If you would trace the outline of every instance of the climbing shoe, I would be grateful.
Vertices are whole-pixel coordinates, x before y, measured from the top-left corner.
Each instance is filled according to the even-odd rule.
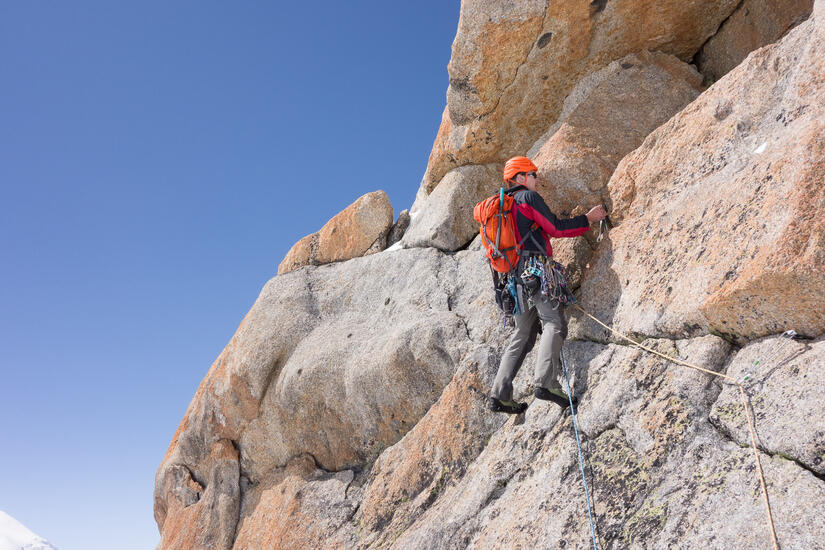
[[[510,401],[503,402],[493,397],[489,397],[489,409],[494,412],[503,412],[509,414],[521,414],[527,409],[528,405],[525,403]]]
[[[570,401],[567,395],[560,390],[551,390],[541,387],[536,387],[534,393],[535,397],[538,399],[551,401],[563,408],[569,407]],[[578,397],[573,396],[572,400],[574,408],[578,406]]]

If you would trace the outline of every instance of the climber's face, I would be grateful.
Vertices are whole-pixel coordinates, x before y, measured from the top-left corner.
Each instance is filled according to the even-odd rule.
[[[538,183],[538,175],[534,170],[525,174],[524,177],[525,179],[523,185],[528,189],[532,191],[536,191]]]

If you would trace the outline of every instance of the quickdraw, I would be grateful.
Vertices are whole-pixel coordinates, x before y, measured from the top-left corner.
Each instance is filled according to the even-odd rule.
[[[512,315],[520,315],[522,312],[520,307],[520,303],[518,295],[518,291],[515,280],[515,277],[508,277],[507,288],[508,291],[513,298],[514,304],[512,311]]]
[[[607,218],[603,218],[601,221],[600,219],[599,232],[595,242],[600,243],[607,234],[609,227],[610,227]]]
[[[576,298],[568,288],[566,271],[562,265],[555,261],[542,256],[531,256],[525,260],[521,277],[526,287],[534,291],[540,289],[541,295],[550,300],[554,309],[575,302]],[[532,306],[533,297],[537,294],[532,294],[530,301]]]

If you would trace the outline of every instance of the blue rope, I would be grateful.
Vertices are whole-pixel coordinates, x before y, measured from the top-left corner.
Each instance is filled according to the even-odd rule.
[[[575,410],[572,399],[572,393],[565,363],[562,350],[560,352],[560,357],[567,386],[568,392],[568,397],[570,404],[574,430],[578,451],[578,456],[584,487],[586,499],[594,550],[598,550],[594,524],[591,511],[590,504],[589,494],[585,476],[582,451],[580,440],[577,427]]]

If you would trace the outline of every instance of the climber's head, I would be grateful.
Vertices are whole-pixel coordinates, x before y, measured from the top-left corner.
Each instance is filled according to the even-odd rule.
[[[510,185],[522,185],[535,192],[538,179],[536,165],[529,159],[522,156],[510,158],[505,164],[503,174],[504,180]]]

